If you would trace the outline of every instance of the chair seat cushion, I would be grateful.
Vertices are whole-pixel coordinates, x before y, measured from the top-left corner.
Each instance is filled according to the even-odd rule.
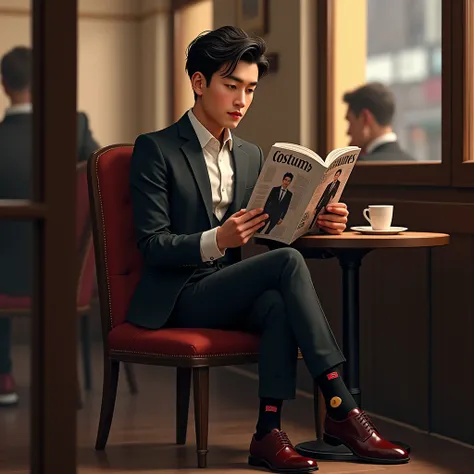
[[[137,327],[128,323],[124,323],[117,326],[109,332],[108,339],[110,350],[115,351],[147,355],[181,357],[196,357],[258,354],[261,336],[241,331],[232,331],[216,329],[202,329],[170,328],[151,330]]]
[[[30,310],[31,306],[31,301],[30,297],[26,296],[12,296],[4,294],[0,294],[0,312],[19,311],[26,311]]]

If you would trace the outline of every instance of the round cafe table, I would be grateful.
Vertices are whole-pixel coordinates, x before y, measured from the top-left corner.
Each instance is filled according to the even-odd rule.
[[[359,269],[363,259],[369,252],[378,249],[401,248],[413,248],[443,246],[449,244],[449,235],[441,233],[417,232],[404,232],[394,235],[369,235],[356,232],[345,232],[339,235],[309,235],[302,237],[293,243],[292,247],[300,251],[305,258],[318,258],[323,250],[329,252],[338,259],[342,272],[343,350],[346,360],[343,372],[344,381],[359,407],[362,408],[361,395],[359,384]],[[324,405],[315,388],[315,403],[316,439],[298,444],[295,448],[301,454],[312,458],[332,460],[344,460],[349,461],[355,459],[349,449],[344,446],[332,447],[323,442]],[[260,244],[269,245],[269,240],[260,240]],[[406,444],[395,441],[394,442],[408,449]]]

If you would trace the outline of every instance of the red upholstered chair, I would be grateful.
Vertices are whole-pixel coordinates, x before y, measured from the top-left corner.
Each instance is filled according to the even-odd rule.
[[[176,434],[176,444],[185,444],[189,405],[191,374],[193,379],[198,466],[205,467],[208,449],[209,367],[254,363],[258,360],[260,337],[245,332],[203,329],[181,329],[171,328],[151,330],[136,327],[124,321],[129,302],[142,272],[142,258],[137,248],[134,233],[129,185],[129,169],[133,147],[129,145],[112,145],[99,150],[89,159],[88,174],[97,274],[103,333],[104,361],[104,380],[102,404],[96,444],[97,451],[104,449],[108,438],[115,404],[120,362],[127,362],[177,367]]]

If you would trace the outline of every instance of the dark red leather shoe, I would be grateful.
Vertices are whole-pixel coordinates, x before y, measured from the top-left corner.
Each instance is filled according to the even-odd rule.
[[[265,467],[274,472],[289,473],[303,473],[312,472],[318,470],[318,466],[316,460],[302,456],[296,452],[286,433],[277,429],[274,429],[258,442],[253,435],[250,447],[250,455],[247,462],[252,466]]]
[[[410,459],[408,453],[400,447],[382,438],[368,416],[362,410],[355,408],[349,414],[347,418],[341,421],[335,420],[326,415],[324,434],[324,441],[328,444],[335,446],[343,444],[347,447],[360,459],[369,462],[381,464],[399,464],[408,462]]]
[[[19,399],[15,389],[15,383],[12,374],[0,374],[0,406],[6,406],[15,405],[18,403]]]

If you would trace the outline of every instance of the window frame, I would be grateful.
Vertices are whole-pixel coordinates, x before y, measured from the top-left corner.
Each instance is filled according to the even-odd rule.
[[[474,155],[473,151],[474,141],[474,107],[473,103],[474,97],[474,61],[472,57],[474,50],[474,6],[472,0],[464,0],[460,2],[455,2],[453,10],[454,22],[457,26],[454,44],[462,53],[461,57],[457,58],[459,62],[454,72],[457,86],[453,91],[453,104],[456,104],[456,112],[452,116],[453,135],[455,139],[453,145],[453,154],[456,158],[453,162],[453,185],[457,187],[474,187]],[[455,130],[458,134],[456,137]]]
[[[459,120],[465,122],[465,114],[459,112],[464,108],[465,93],[464,60],[465,42],[464,38],[465,12],[470,0],[461,0],[457,2],[442,0],[442,158],[441,162],[417,162],[413,163],[391,162],[358,162],[350,179],[350,185],[444,186],[451,185],[453,176],[453,163],[462,164],[465,146],[460,144],[459,133]],[[334,2],[317,2],[317,24],[326,26],[320,33],[317,46],[318,62],[322,68],[318,88],[318,101],[320,112],[317,135],[318,139],[318,148],[330,150],[334,147],[332,114],[334,101],[339,99],[334,94],[331,85],[335,83],[334,53],[334,45],[337,40],[334,36]],[[469,171],[472,171],[472,181],[474,184],[474,166],[469,163]],[[464,27],[460,29],[460,20]],[[323,42],[321,35],[326,35]]]

